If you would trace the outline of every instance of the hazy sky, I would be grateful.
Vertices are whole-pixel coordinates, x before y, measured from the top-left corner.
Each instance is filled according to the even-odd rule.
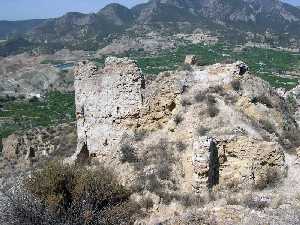
[[[103,7],[108,4],[113,2],[117,2],[126,6],[131,7],[139,3],[146,2],[148,0],[0,0],[0,20],[17,20],[37,18],[48,18],[61,16],[67,12],[86,12],[84,13],[96,12]],[[300,0],[283,0],[296,5],[300,5]]]

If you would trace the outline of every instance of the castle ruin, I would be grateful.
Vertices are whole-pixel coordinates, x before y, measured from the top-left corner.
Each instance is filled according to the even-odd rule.
[[[120,141],[128,128],[134,126],[131,121],[138,119],[141,107],[143,103],[143,96],[142,92],[144,79],[140,70],[136,65],[134,61],[125,58],[121,59],[112,57],[106,59],[104,69],[98,69],[93,63],[83,62],[79,63],[75,70],[75,93],[78,141],[77,151],[76,155],[84,158],[92,156],[105,155],[111,152]]]

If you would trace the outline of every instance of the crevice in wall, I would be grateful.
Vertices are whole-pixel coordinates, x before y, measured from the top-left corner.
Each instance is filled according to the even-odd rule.
[[[81,149],[81,150],[77,156],[76,163],[81,164],[88,164],[90,160],[90,157],[88,148],[86,143],[84,143]]]
[[[213,141],[211,141],[209,148],[209,163],[208,180],[207,185],[209,189],[218,184],[219,184],[219,173],[220,165],[218,153],[218,149],[217,144]]]

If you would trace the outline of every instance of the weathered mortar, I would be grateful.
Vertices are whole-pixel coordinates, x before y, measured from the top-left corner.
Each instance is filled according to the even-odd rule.
[[[143,101],[143,97],[142,90],[144,86],[144,81],[143,76],[140,70],[133,61],[126,58],[120,58],[110,57],[106,59],[104,68],[100,70],[92,63],[83,62],[78,64],[75,70],[75,83],[77,126],[78,137],[77,156],[84,148],[89,156],[104,155],[113,151],[126,133],[138,120]]]

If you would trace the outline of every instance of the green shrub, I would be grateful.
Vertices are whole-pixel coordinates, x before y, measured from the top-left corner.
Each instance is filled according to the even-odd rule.
[[[233,80],[232,82],[231,80],[231,85],[233,89],[233,90],[237,91],[237,92],[241,90],[241,84],[239,80]]]
[[[203,136],[207,135],[207,133],[211,130],[209,128],[203,127],[202,126],[197,129],[197,133],[199,136]]]
[[[0,219],[4,219],[8,224],[17,225],[51,225],[55,224],[62,225],[68,224],[77,225],[98,225],[133,224],[139,212],[139,206],[135,203],[129,200],[131,193],[122,186],[117,183],[112,173],[104,168],[100,168],[94,171],[86,169],[77,165],[75,166],[68,166],[58,162],[52,162],[40,171],[34,172],[30,178],[25,179],[23,189],[19,192],[10,193],[11,197],[4,199],[9,207],[4,207],[4,212]]]
[[[187,99],[182,99],[181,104],[184,108],[185,107],[192,105],[192,103]]]
[[[269,206],[269,203],[265,200],[258,196],[255,197],[253,194],[249,194],[244,197],[244,201],[243,202],[245,206],[251,209],[263,210],[265,208]]]
[[[176,144],[176,148],[179,152],[183,152],[185,149],[186,151],[187,145],[181,141],[178,141]]]
[[[121,158],[121,162],[126,163],[124,162],[133,163],[137,161],[136,151],[134,147],[128,144],[122,144],[120,150],[122,155]]]
[[[203,102],[206,98],[206,94],[208,93],[200,91],[195,95],[195,97],[194,98],[197,103]]]
[[[211,117],[215,117],[219,114],[219,110],[215,104],[216,104],[216,100],[214,96],[208,95],[207,98],[207,111],[209,116]]]
[[[174,119],[174,121],[176,124],[177,126],[179,124],[184,120],[182,115],[181,114],[177,114]]]
[[[163,187],[161,180],[170,180],[171,178],[172,168],[175,163],[175,159],[173,153],[170,148],[169,143],[166,139],[161,139],[158,144],[148,146],[142,158],[140,158],[136,164],[136,168],[139,171],[143,171],[147,167],[151,165],[155,170],[155,172],[148,175],[141,173],[140,175],[135,189],[139,191],[146,189],[146,190],[157,193],[161,191]]]
[[[212,93],[216,93],[222,95],[224,95],[224,88],[220,85],[215,86],[209,87],[209,92]]]
[[[29,99],[30,104],[31,103],[35,103],[39,102],[39,98],[35,96]]]
[[[270,121],[266,120],[260,120],[259,122],[264,130],[265,130],[270,133],[276,133],[276,130],[274,126]]]
[[[144,130],[139,130],[135,131],[134,135],[134,139],[136,142],[141,141],[145,138],[146,134],[146,131]]]
[[[295,113],[297,110],[297,101],[294,95],[290,94],[289,96],[288,94],[287,101],[288,107],[290,112]],[[300,99],[300,96],[299,97]]]
[[[194,206],[201,207],[205,204],[205,199],[203,199],[200,195],[194,194],[181,194],[183,195],[178,195],[176,196],[176,200],[179,200],[183,206],[188,207]]]
[[[264,96],[260,96],[252,98],[251,102],[255,104],[258,103],[260,103],[268,107],[268,108],[272,108],[273,106],[271,101],[268,97],[263,95]]]
[[[207,99],[208,104],[212,105],[210,104],[216,104],[217,102],[214,96],[210,95],[209,96],[208,94]]]
[[[141,207],[147,209],[148,209],[152,208],[154,204],[153,200],[149,197],[144,197],[146,198],[142,198],[142,199],[139,204],[140,204]]]

